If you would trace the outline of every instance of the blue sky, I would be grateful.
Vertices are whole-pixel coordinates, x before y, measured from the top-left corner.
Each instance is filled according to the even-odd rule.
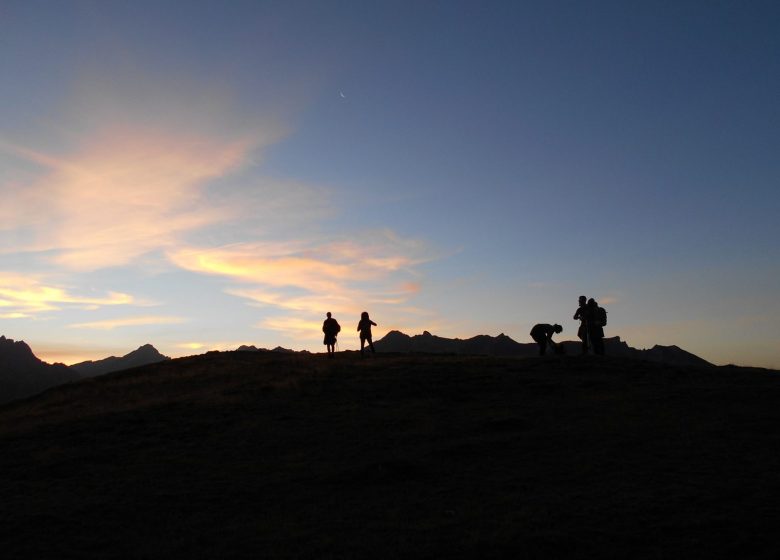
[[[329,310],[345,325],[340,348],[357,347],[353,324],[366,309],[378,324],[377,337],[392,329],[454,337],[505,333],[522,342],[535,322],[561,322],[565,338],[576,337],[572,316],[580,293],[597,299],[610,311],[608,331],[636,347],[674,343],[713,362],[780,367],[778,211],[780,204],[780,10],[774,2],[348,2],[169,2],[4,2],[0,10],[0,182],[0,333],[27,341],[43,359],[70,362],[126,352],[148,341],[172,357],[247,344],[322,350],[319,324]]]

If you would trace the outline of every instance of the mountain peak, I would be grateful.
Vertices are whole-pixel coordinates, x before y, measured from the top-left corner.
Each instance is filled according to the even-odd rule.
[[[90,377],[158,362],[169,360],[170,358],[162,354],[153,346],[147,343],[141,346],[135,350],[121,357],[112,356],[101,360],[81,362],[70,367],[83,376]]]
[[[52,386],[57,385],[78,379],[78,374],[74,371],[61,364],[47,364],[35,356],[31,348],[23,341],[15,341],[0,335],[0,403],[34,394]]]
[[[35,366],[45,363],[36,357],[29,346],[23,341],[17,341],[0,335],[0,364],[6,368],[12,368],[24,366]]]
[[[143,357],[155,358],[159,358],[161,360],[170,359],[160,353],[153,345],[147,343],[141,346],[134,351],[124,356],[124,358],[128,358],[132,356]]]

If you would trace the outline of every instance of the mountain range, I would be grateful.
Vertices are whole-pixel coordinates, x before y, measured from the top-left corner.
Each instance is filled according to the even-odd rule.
[[[22,341],[15,341],[0,335],[0,404],[33,395],[51,387],[86,378],[167,360],[171,359],[161,354],[152,346],[147,344],[121,357],[111,357],[101,360],[83,362],[69,366],[59,363],[49,364],[36,357],[29,345]]]
[[[419,335],[410,336],[398,331],[391,331],[384,337],[373,344],[381,352],[480,355],[529,357],[538,355],[538,345],[534,343],[519,343],[503,333],[496,336],[480,335],[467,339],[453,339],[436,336],[426,331]],[[713,366],[709,362],[676,346],[661,346],[657,345],[650,349],[634,349],[617,336],[605,339],[606,355],[617,356],[645,360],[673,365],[698,366]],[[581,343],[576,341],[564,341],[560,343],[567,355],[578,355],[581,351]]]
[[[44,362],[36,357],[29,346],[24,341],[15,341],[0,335],[0,403],[32,395],[53,386],[58,385],[79,379],[79,374],[63,364],[49,364]]]
[[[169,357],[162,354],[151,344],[145,344],[134,351],[121,357],[112,356],[98,361],[86,361],[69,366],[83,377],[92,377],[116,371],[137,367],[170,359]]]
[[[57,385],[118,371],[170,360],[149,343],[121,357],[112,356],[101,360],[81,362],[70,366],[46,363],[36,357],[30,347],[23,341],[16,342],[0,335],[0,403],[26,397]],[[480,335],[467,339],[453,339],[436,336],[426,331],[419,335],[410,336],[398,331],[392,331],[374,343],[378,352],[531,357],[537,355],[539,349],[535,343],[519,343],[503,333],[497,336]],[[634,349],[618,337],[605,339],[606,354],[613,356],[625,357],[679,366],[713,366],[709,362],[676,346],[655,346],[650,349]],[[580,354],[580,342],[565,341],[560,344],[568,355]],[[246,352],[269,352],[252,346],[241,346],[236,350]],[[292,350],[276,347],[271,352],[292,354]]]

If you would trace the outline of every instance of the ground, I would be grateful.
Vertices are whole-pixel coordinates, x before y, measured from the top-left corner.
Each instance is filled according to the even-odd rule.
[[[332,360],[323,355],[230,352],[180,359],[58,387],[32,398],[0,407],[0,545],[6,558],[507,558],[677,558],[776,558],[780,549],[777,527],[780,517],[780,372],[734,368],[679,368],[627,359],[588,357],[513,358],[380,355],[364,360],[348,352]]]

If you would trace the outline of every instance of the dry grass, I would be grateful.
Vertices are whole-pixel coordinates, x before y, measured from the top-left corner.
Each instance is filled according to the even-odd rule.
[[[683,369],[610,358],[508,359],[431,356],[380,356],[362,361],[351,353],[338,357],[252,353],[217,353],[140,368],[50,390],[40,396],[0,408],[0,539],[6,557],[187,558],[274,557],[278,558],[605,557],[659,558],[676,557],[775,557],[780,549],[775,527],[780,518],[780,406],[780,381],[776,372],[732,369]]]

